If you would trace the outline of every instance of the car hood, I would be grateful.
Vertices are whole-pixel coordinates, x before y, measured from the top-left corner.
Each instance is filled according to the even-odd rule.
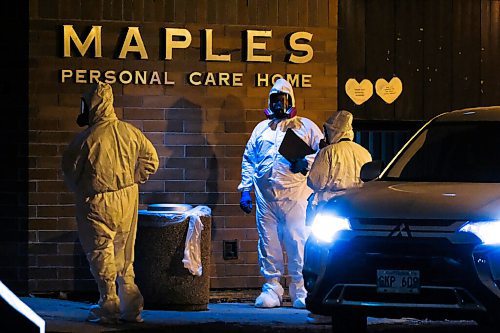
[[[348,191],[343,195],[331,199],[327,206],[341,214],[349,217],[366,218],[433,219],[476,220],[500,219],[500,183],[449,183],[397,182],[376,180],[366,183],[362,187]]]

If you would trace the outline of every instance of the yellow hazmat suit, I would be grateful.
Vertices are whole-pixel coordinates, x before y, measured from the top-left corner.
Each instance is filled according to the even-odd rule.
[[[328,145],[319,151],[311,167],[307,181],[308,186],[314,191],[313,195],[309,197],[306,218],[306,224],[310,225],[318,206],[326,202],[332,198],[345,192],[346,189],[361,186],[360,171],[362,166],[366,163],[372,161],[371,153],[360,145],[353,141],[354,135],[352,125],[353,117],[351,113],[347,111],[342,110],[334,113],[323,125]]]
[[[135,127],[118,119],[113,109],[113,93],[110,85],[99,82],[91,91],[82,98],[87,104],[89,112],[89,127],[81,133],[72,141],[63,155],[62,166],[65,182],[76,195],[76,217],[80,240],[88,260],[91,271],[97,283],[100,295],[99,303],[91,308],[88,320],[98,322],[114,322],[119,318],[125,321],[142,322],[141,313],[143,306],[143,298],[134,280],[133,264],[138,215],[138,183],[144,183],[150,175],[156,172],[159,162],[157,153],[151,142]],[[115,287],[118,281],[118,295]]]

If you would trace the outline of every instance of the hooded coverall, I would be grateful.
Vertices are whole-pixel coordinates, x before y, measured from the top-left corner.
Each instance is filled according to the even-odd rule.
[[[143,306],[143,298],[134,280],[133,264],[138,215],[138,183],[144,183],[150,175],[156,172],[159,162],[157,153],[151,142],[135,127],[125,122],[118,120],[113,107],[113,94],[110,84],[100,83],[83,97],[89,108],[89,127],[78,135],[69,145],[63,156],[62,167],[66,184],[75,192],[76,208],[76,217],[80,241],[99,289],[100,299],[98,305],[92,308],[88,320],[105,322],[117,320],[118,316],[125,321],[142,321],[141,314]],[[115,282],[118,282],[118,296]]]
[[[362,166],[366,163],[372,160],[371,154],[365,148],[353,141],[354,135],[352,127],[352,114],[347,111],[337,111],[325,122],[324,126],[329,145],[322,149],[318,152],[309,172],[307,183],[312,190],[316,193],[309,199],[308,216],[308,223],[311,222],[313,207],[330,199],[342,193],[349,188],[360,186],[362,182],[360,178],[360,171]]]
[[[249,191],[254,189],[256,200],[256,221],[259,238],[258,243],[258,256],[261,274],[267,281],[262,288],[263,294],[268,293],[279,298],[270,303],[259,303],[259,297],[256,302],[256,306],[268,307],[279,306],[282,300],[283,290],[278,279],[284,275],[284,261],[282,245],[286,251],[288,259],[288,272],[291,277],[289,292],[293,303],[298,300],[304,304],[307,293],[304,287],[302,272],[305,243],[310,231],[305,225],[305,215],[307,203],[307,198],[312,192],[306,184],[307,177],[300,173],[293,173],[290,169],[290,162],[283,157],[278,151],[287,129],[290,128],[312,148],[316,151],[323,136],[321,131],[314,122],[306,118],[296,116],[289,119],[274,119],[261,121],[254,129],[246,145],[242,161],[242,180],[238,187],[238,191]],[[279,91],[291,94],[292,100],[292,106],[295,106],[292,86],[286,80],[278,80],[271,90],[271,94]],[[315,154],[305,156],[310,166]]]

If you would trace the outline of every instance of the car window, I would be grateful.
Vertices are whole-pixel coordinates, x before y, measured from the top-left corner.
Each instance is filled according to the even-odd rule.
[[[486,122],[472,121],[470,122],[436,122],[432,123],[418,135],[390,167],[382,178],[384,180],[446,182],[500,182],[500,122]]]

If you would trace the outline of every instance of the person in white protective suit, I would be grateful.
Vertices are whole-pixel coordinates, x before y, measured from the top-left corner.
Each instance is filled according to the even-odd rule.
[[[333,197],[343,193],[346,189],[359,186],[363,183],[360,178],[360,171],[362,166],[366,163],[372,160],[371,154],[365,148],[353,141],[354,135],[352,125],[353,117],[350,112],[342,110],[334,113],[324,124],[325,139],[326,147],[322,148],[317,154],[308,176],[307,183],[314,192],[308,200],[307,224],[310,224],[317,206],[326,202]]]
[[[288,273],[291,278],[289,292],[293,306],[297,308],[304,308],[306,294],[302,273],[305,241],[310,233],[305,224],[305,217],[307,198],[311,192],[306,183],[307,170],[314,159],[315,154],[308,155],[291,163],[281,155],[278,151],[287,129],[291,129],[315,151],[319,149],[319,143],[323,136],[317,125],[307,118],[296,116],[295,101],[292,86],[285,79],[278,79],[270,91],[267,108],[265,112],[268,119],[261,122],[255,127],[246,145],[242,161],[242,180],[237,189],[241,192],[240,208],[247,213],[252,212],[252,200],[249,192],[254,189],[256,200],[256,223],[259,236],[258,245],[258,256],[261,274],[267,280],[255,302],[256,307],[268,308],[281,306],[284,292],[279,280],[284,274],[283,245],[288,257]]]
[[[100,295],[99,303],[91,307],[87,320],[102,323],[114,323],[120,320],[132,322],[142,322],[143,297],[134,281],[135,276],[133,268],[135,243],[138,217],[138,184],[146,181],[150,175],[156,172],[159,162],[157,153],[151,142],[135,127],[125,122],[118,120],[113,107],[113,93],[110,85],[101,82],[92,86],[91,91],[83,96],[81,102],[82,110],[77,120],[79,126],[89,126],[70,143],[63,155],[62,167],[65,181],[69,188],[75,192],[76,218],[80,241],[89,263],[90,269],[96,281]],[[118,282],[118,293],[116,286]]]

